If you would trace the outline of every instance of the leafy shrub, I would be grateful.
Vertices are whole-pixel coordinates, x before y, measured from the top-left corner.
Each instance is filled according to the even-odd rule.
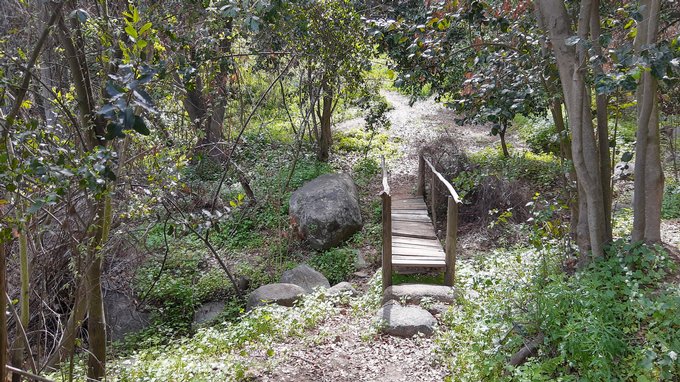
[[[525,141],[533,153],[559,154],[560,144],[560,137],[555,127],[554,123],[550,117],[542,117],[530,118],[522,116],[515,117],[515,124],[518,128],[520,138]]]
[[[673,219],[680,218],[680,185],[676,184],[668,184],[665,189],[662,204],[662,218],[667,219]]]
[[[443,318],[450,330],[438,338],[441,354],[452,363],[452,381],[496,380],[543,381],[622,381],[627,380],[650,381],[674,381],[680,377],[680,364],[677,360],[680,349],[680,290],[662,283],[668,272],[674,271],[674,265],[667,254],[658,248],[616,241],[607,249],[607,257],[595,260],[583,270],[570,277],[560,272],[557,267],[544,266],[558,260],[559,256],[544,251],[497,253],[459,265],[460,286],[478,293],[469,294],[461,309],[449,311]],[[508,367],[507,362],[510,356],[539,331],[546,335],[537,357],[517,368]]]
[[[369,157],[363,157],[354,164],[353,169],[354,178],[358,186],[362,187],[367,185],[376,175],[380,173],[381,169],[380,165],[376,159]]]
[[[331,284],[335,284],[346,280],[355,270],[355,263],[357,256],[356,250],[347,248],[335,248],[319,254],[311,258],[309,262],[311,266],[323,274],[328,279]]]

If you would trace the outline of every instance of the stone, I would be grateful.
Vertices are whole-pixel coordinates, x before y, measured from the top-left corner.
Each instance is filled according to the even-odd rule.
[[[303,288],[307,293],[311,293],[316,288],[323,288],[325,289],[330,288],[330,283],[324,275],[312,268],[306,264],[301,264],[295,268],[284,272],[281,277],[280,282],[285,283],[294,284]]]
[[[326,294],[329,296],[333,296],[338,295],[344,293],[348,293],[351,297],[357,296],[357,292],[353,286],[348,282],[340,282],[327,290]]]
[[[140,331],[148,327],[150,323],[150,313],[138,311],[135,301],[130,297],[120,292],[112,290],[104,290],[104,295],[103,299],[105,308],[106,317],[106,321],[108,328],[107,333],[110,340],[115,341],[121,340],[128,334]]]
[[[354,263],[355,269],[360,270],[368,268],[368,264],[366,260],[362,254],[357,251]]]
[[[319,250],[325,250],[336,246],[360,230],[362,226],[362,220],[359,205],[359,200],[357,188],[350,176],[346,174],[324,174],[307,183],[292,194],[290,200],[290,217],[291,225],[297,236],[304,240],[313,248]]]
[[[416,284],[404,284],[400,285],[394,285],[385,289],[383,296],[383,303],[391,300],[395,300],[403,303],[417,305],[425,298],[438,302],[449,304],[455,303],[456,297],[455,289],[451,287],[438,285]]]
[[[220,301],[213,301],[211,302],[203,303],[197,308],[195,312],[193,321],[194,325],[199,325],[212,322],[224,311],[226,304]]]
[[[276,304],[291,307],[302,295],[306,294],[306,291],[298,285],[286,283],[275,283],[261,286],[255,290],[249,295],[247,303],[247,310],[250,310],[255,307],[270,304]]]
[[[431,336],[434,332],[437,322],[433,315],[423,308],[416,306],[402,306],[396,303],[390,303],[386,304],[378,311],[377,315],[383,322],[382,332],[394,336],[407,338],[419,334],[427,337]]]
[[[630,162],[620,162],[615,165],[613,176],[614,179],[619,180],[632,180],[634,175],[634,163]]]

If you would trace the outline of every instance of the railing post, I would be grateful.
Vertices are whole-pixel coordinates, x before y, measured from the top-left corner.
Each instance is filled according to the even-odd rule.
[[[434,228],[436,234],[437,224],[437,214],[436,209],[437,205],[436,180],[436,176],[433,171],[432,174],[430,185],[431,199],[431,204],[432,212],[431,214]]]
[[[386,192],[382,192],[382,228],[383,228],[382,239],[383,243],[382,247],[382,272],[383,290],[392,285],[392,236],[391,229],[392,225],[391,214],[391,196]]]
[[[425,163],[424,158],[422,154],[419,154],[418,170],[417,193],[418,196],[424,196],[425,192],[425,174],[424,176],[425,168]]]
[[[457,247],[458,210],[458,205],[453,197],[448,197],[447,212],[447,224],[445,248],[446,260],[445,285],[449,286],[453,286],[455,282],[456,251]]]

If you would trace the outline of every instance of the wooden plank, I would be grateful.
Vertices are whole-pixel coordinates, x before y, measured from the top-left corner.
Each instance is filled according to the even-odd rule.
[[[422,246],[418,245],[408,244],[393,243],[392,247],[394,251],[395,250],[399,249],[400,250],[417,250],[425,252],[441,252],[446,253],[441,247],[435,246]]]
[[[392,216],[392,220],[397,221],[415,222],[419,222],[430,223],[430,221],[429,217],[425,215],[411,214],[403,214],[393,213]]]
[[[445,264],[445,259],[444,259],[437,257],[424,257],[404,256],[393,256],[393,263],[395,260],[404,261],[404,262],[408,261],[414,264],[417,264],[422,262],[427,263],[435,263],[439,264],[440,263]]]
[[[421,209],[393,209],[392,213],[394,214],[413,215],[425,216],[429,216],[427,210]]]
[[[398,247],[392,246],[392,255],[421,256],[433,256],[440,257],[444,260],[446,257],[445,252],[441,250],[434,249],[431,247],[411,248],[403,247]]]
[[[414,222],[398,221],[394,221],[392,225],[392,232],[398,232],[397,236],[403,233],[411,233],[421,235],[427,235],[433,239],[436,239],[435,233],[431,225],[426,223]],[[409,236],[407,235],[400,235],[403,236]]]
[[[398,231],[393,230],[392,233],[395,236],[400,236],[413,238],[426,239],[434,239],[437,237],[432,233],[419,232],[407,231]]]
[[[406,195],[399,196],[395,195],[394,198],[393,202],[398,203],[398,202],[409,201],[424,202],[424,201],[423,197],[419,196],[404,196]]]
[[[393,245],[414,245],[441,248],[441,245],[439,241],[435,239],[421,239],[408,237],[398,236],[393,236],[392,241]]]
[[[409,259],[403,259],[399,258],[397,259],[393,259],[393,265],[402,267],[406,266],[417,267],[433,267],[444,268],[446,265],[444,260],[425,260],[413,261]]]

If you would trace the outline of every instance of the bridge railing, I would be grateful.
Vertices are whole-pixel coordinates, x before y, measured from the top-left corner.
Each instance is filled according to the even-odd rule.
[[[445,284],[449,286],[453,285],[455,281],[455,266],[457,254],[457,242],[458,238],[457,234],[459,217],[458,210],[458,204],[462,202],[455,189],[446,179],[442,174],[438,172],[432,162],[421,153],[419,159],[417,194],[425,199],[427,198],[426,191],[426,181],[427,173],[429,173],[429,186],[431,202],[431,214],[433,223],[436,231],[437,221],[437,203],[438,199],[437,186],[438,182],[446,188],[445,196],[447,200],[447,208],[445,246],[446,261]]]

